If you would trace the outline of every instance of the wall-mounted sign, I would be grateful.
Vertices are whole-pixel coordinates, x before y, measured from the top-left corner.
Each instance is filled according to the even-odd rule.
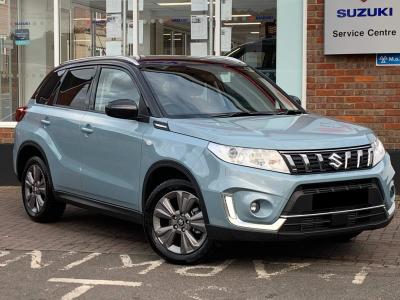
[[[15,32],[15,44],[19,46],[23,46],[31,44],[30,43],[30,34],[29,29],[16,29]]]
[[[400,53],[394,53],[392,54],[377,54],[376,57],[376,65],[379,66],[400,66]]]
[[[325,0],[325,54],[356,54],[379,53],[393,53],[400,52],[400,0]]]

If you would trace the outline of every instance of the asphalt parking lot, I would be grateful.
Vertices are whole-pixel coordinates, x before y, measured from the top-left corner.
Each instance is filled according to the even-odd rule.
[[[37,224],[30,221],[23,210],[18,187],[0,187],[0,299],[211,299],[400,299],[400,291],[396,288],[400,283],[400,219],[398,215],[387,228],[372,232],[365,232],[350,243],[336,243],[328,241],[276,244],[254,244],[232,243],[221,245],[204,265],[187,267],[168,264],[153,253],[146,241],[141,227],[133,224],[72,207],[68,208],[63,219],[59,223],[47,224]]]

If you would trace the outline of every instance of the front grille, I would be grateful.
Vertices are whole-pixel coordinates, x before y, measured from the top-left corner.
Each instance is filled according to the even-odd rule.
[[[373,164],[373,150],[370,145],[364,146],[354,148],[313,151],[282,151],[280,152],[287,164],[292,174],[302,175],[301,174],[321,173],[343,171],[358,170],[371,168]]]
[[[337,182],[310,184],[298,186],[290,198],[283,212],[284,215],[298,215],[324,213],[347,210],[353,210],[376,206],[383,205],[383,198],[378,183],[376,179],[366,179],[364,180],[358,180]]]
[[[332,214],[312,216],[305,216],[288,218],[284,225],[281,228],[280,232],[285,233],[307,233],[335,229],[347,228],[380,223],[386,221],[386,210],[382,207],[377,208],[373,208],[338,214]]]

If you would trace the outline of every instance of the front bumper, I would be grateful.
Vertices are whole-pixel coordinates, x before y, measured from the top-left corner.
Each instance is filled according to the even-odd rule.
[[[391,165],[390,158],[387,154],[383,161],[373,168],[366,170],[308,175],[289,175],[259,170],[218,162],[221,166],[217,177],[213,176],[211,182],[202,182],[200,186],[208,186],[203,192],[209,220],[208,233],[210,238],[228,240],[235,239],[248,240],[295,239],[319,236],[326,236],[381,228],[387,225],[393,217],[395,209],[395,196],[390,194],[393,184],[394,171]],[[289,216],[285,210],[292,196],[300,186],[318,183],[353,182],[367,179],[376,182],[381,193],[382,201],[376,205],[371,205],[367,207],[354,207],[345,210],[329,211],[329,217],[322,213],[322,217],[309,211],[303,215]],[[320,222],[342,222],[341,226],[328,226],[324,228],[315,227],[311,232],[287,230],[286,225],[293,221],[293,217],[302,217],[306,218],[311,216],[324,219]],[[253,200],[260,200],[262,204],[259,214],[253,214],[249,209],[250,205]],[[373,208],[380,210],[368,212],[364,210]]]

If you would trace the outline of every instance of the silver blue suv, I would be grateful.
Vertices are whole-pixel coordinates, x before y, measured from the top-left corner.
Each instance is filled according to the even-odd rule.
[[[54,70],[46,77],[26,106],[18,109],[14,154],[15,171],[22,184],[22,196],[25,209],[30,218],[38,222],[56,221],[61,217],[68,203],[93,209],[142,224],[153,249],[162,257],[174,263],[194,263],[204,258],[216,241],[227,240],[257,241],[314,238],[350,239],[363,231],[384,227],[392,220],[395,208],[394,172],[389,157],[380,141],[369,129],[308,113],[291,97],[260,72],[233,58],[147,57],[114,57],[85,59],[65,63]]]

